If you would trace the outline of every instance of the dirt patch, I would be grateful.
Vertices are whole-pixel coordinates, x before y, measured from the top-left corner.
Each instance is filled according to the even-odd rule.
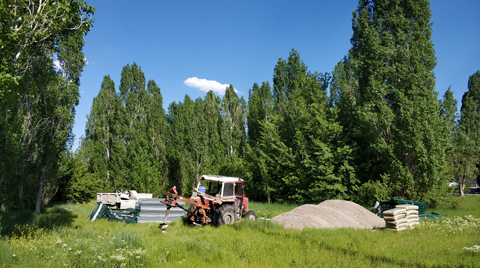
[[[277,222],[283,225],[287,228],[301,229],[306,228],[366,228],[370,229],[375,227],[380,228],[385,227],[385,221],[381,218],[354,202],[341,200],[327,200],[317,205],[313,205],[309,204],[300,206],[288,212],[284,213],[272,218],[272,221]]]

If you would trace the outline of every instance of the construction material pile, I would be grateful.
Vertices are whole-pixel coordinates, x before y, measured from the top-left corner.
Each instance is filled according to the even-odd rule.
[[[419,224],[418,206],[414,205],[397,205],[396,208],[384,211],[383,213],[386,226],[386,230],[387,229],[395,231],[400,231],[405,230],[409,228],[413,228]]]
[[[396,208],[397,205],[414,205],[418,207],[418,213],[422,218],[422,215],[426,215],[428,214],[427,212],[428,206],[425,202],[408,200],[400,199],[392,199],[390,200],[379,200],[375,206],[370,210],[374,213],[375,213],[380,216],[383,217],[383,211],[385,211],[391,209]]]
[[[152,198],[150,199],[141,199],[137,202],[136,209],[139,213],[138,217],[137,222],[163,222],[167,209],[167,205],[160,202],[166,199],[162,198]],[[185,211],[178,207],[172,207],[168,215],[166,222],[171,222],[175,220],[181,219],[185,216]],[[183,207],[185,207],[185,202],[177,200],[177,203]]]
[[[376,228],[381,228],[385,227],[385,223],[383,219],[354,202],[341,200],[327,200],[317,205],[313,205],[309,204],[300,206],[288,212],[284,213],[272,218],[272,221],[277,222],[288,228],[300,229],[307,228],[365,228],[369,229]]]
[[[392,199],[396,201],[398,205],[413,205],[417,207],[418,214],[425,214],[427,213],[428,205],[424,202],[419,201],[415,201],[399,199]]]

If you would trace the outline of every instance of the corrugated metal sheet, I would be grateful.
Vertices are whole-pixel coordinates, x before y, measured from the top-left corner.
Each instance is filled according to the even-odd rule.
[[[166,200],[163,198],[150,198],[148,199],[140,199],[137,203],[137,210],[140,212],[138,217],[137,222],[141,223],[148,222],[163,222],[167,208],[167,205],[160,202]],[[178,207],[172,207],[168,215],[166,222],[171,222],[185,217],[185,211]],[[177,201],[178,204],[185,207],[185,202],[181,201]]]

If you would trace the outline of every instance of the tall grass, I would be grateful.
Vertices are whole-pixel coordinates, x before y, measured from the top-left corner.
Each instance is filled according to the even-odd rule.
[[[480,195],[469,195],[471,196],[457,197],[455,201],[458,201],[459,206],[457,209],[447,208],[439,208],[429,209],[428,212],[434,211],[441,214],[444,214],[450,217],[456,216],[460,216],[471,215],[477,218],[480,218]]]
[[[271,203],[271,204],[260,202],[249,201],[248,208],[248,210],[254,210],[257,216],[258,217],[262,217],[271,218],[276,216],[287,211],[289,211],[297,207],[299,205],[293,204],[287,204]]]
[[[452,215],[448,215],[449,210],[436,209],[435,211],[450,216],[444,219],[423,221],[422,225],[415,229],[402,232],[394,232],[382,230],[330,229],[306,229],[302,230],[286,229],[282,226],[268,220],[248,221],[240,221],[231,226],[222,226],[218,228],[212,226],[192,227],[181,221],[172,222],[163,234],[155,223],[135,224],[128,224],[103,220],[92,222],[84,222],[94,204],[79,205],[61,204],[52,207],[39,217],[15,225],[10,233],[3,232],[0,241],[0,266],[7,267],[222,267],[422,267],[478,267],[480,252],[476,245],[480,245],[480,218],[477,213],[480,197],[459,198],[460,208]],[[251,202],[249,209],[257,210],[260,217],[272,217],[292,209],[293,205],[271,205]],[[43,218],[59,221],[54,223],[39,225]],[[0,214],[2,229],[7,214]],[[65,218],[60,217],[55,213],[61,213]]]

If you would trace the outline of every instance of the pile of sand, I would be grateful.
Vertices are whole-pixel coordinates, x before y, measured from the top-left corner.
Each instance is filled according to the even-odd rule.
[[[303,229],[304,228],[367,228],[371,229],[376,227],[380,228],[385,227],[385,221],[381,218],[359,205],[353,202],[340,200],[327,200],[317,205],[311,205],[309,204],[300,206],[288,212],[284,213],[272,218],[272,221],[277,222],[283,225],[287,228]]]

